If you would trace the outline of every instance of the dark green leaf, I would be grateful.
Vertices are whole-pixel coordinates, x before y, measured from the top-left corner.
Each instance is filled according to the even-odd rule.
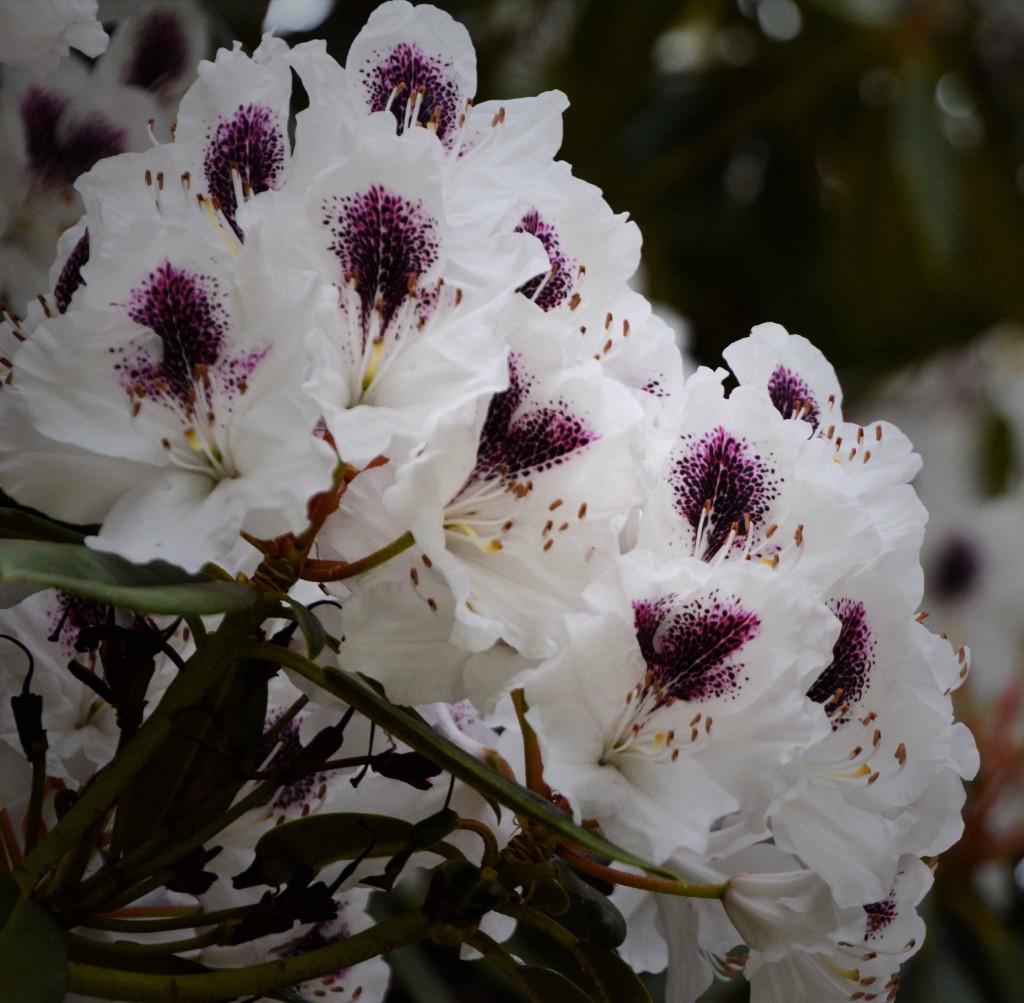
[[[255,848],[256,857],[250,868],[236,879],[236,887],[242,888],[261,883],[271,885],[285,884],[303,866],[315,872],[334,862],[362,857],[371,858],[391,857],[408,846],[413,827],[409,822],[387,816],[364,813],[321,813],[276,826],[261,837]]]
[[[540,1003],[591,1003],[590,997],[581,989],[564,976],[551,969],[532,967],[520,967],[517,972],[517,977]]]
[[[613,951],[598,947],[591,943],[581,942],[574,948],[573,952],[597,986],[604,1003],[652,1003],[651,998],[641,979],[626,962]]]
[[[93,550],[81,545],[21,540],[0,540],[0,579],[60,588],[72,593],[140,612],[177,615],[203,615],[242,609],[255,602],[256,593],[247,587],[233,582],[214,582],[202,575],[194,575],[161,560],[137,566],[116,555]]]
[[[47,541],[52,542],[81,544],[84,539],[83,534],[39,516],[18,509],[8,508],[0,508],[0,539]]]
[[[323,649],[326,642],[326,632],[318,617],[302,603],[290,597],[285,597],[285,601],[291,606],[294,612],[296,621],[306,641],[307,649],[307,654],[310,659],[315,659]]]
[[[61,1003],[66,993],[68,973],[68,959],[59,929],[49,914],[31,899],[23,895],[9,875],[0,874],[0,999],[25,1003]]]

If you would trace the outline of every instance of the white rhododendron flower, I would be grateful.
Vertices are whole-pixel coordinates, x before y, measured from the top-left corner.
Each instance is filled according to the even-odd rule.
[[[469,33],[445,12],[396,0],[378,5],[341,66],[318,41],[291,47],[268,34],[250,56],[238,42],[191,71],[205,40],[191,4],[118,6],[112,49],[93,69],[71,64],[45,83],[5,77],[0,90],[0,177],[17,180],[0,201],[1,291],[13,298],[0,319],[0,489],[18,508],[4,512],[0,641],[0,864],[39,860],[58,817],[105,798],[81,840],[37,874],[40,905],[111,941],[127,930],[148,948],[179,939],[183,979],[195,965],[283,972],[270,995],[377,1002],[388,992],[384,950],[424,936],[518,966],[498,944],[520,922],[555,929],[566,901],[599,903],[630,966],[667,973],[669,1003],[693,1003],[714,977],[748,977],[756,1003],[870,998],[895,991],[897,966],[920,945],[930,860],[954,844],[978,752],[950,704],[970,659],[921,623],[923,510],[911,482],[921,462],[895,425],[847,421],[835,370],[809,340],[765,323],[724,351],[727,369],[691,368],[671,328],[634,286],[642,248],[638,227],[559,161],[564,94],[476,102],[477,61]],[[397,885],[415,906],[375,934],[366,899]],[[309,978],[291,959],[340,957],[348,940],[370,953]],[[125,604],[117,610],[46,584]],[[296,78],[310,101],[294,117]],[[62,5],[39,4],[38,29]],[[53,578],[68,553],[80,570]]]
[[[31,70],[38,74],[50,74],[56,69],[61,58],[74,48],[91,57],[97,57],[107,49],[109,38],[97,18],[99,0],[32,0],[31,4],[23,0],[4,0],[0,5],[0,62]]]

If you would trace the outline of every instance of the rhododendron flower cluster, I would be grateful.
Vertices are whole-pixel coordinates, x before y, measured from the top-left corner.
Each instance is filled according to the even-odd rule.
[[[684,364],[673,333],[629,284],[640,258],[639,230],[558,160],[564,96],[477,101],[475,53],[465,30],[442,11],[394,0],[375,10],[341,67],[318,42],[221,50],[182,97],[173,130],[154,125],[150,148],[101,159],[75,182],[86,212],[62,237],[47,290],[0,329],[0,488],[16,502],[6,526],[0,755],[22,781],[3,787],[0,867],[66,931],[70,989],[87,996],[150,991],[146,979],[175,978],[221,999],[294,986],[295,998],[383,999],[388,979],[382,951],[425,936],[480,952],[536,996],[539,976],[499,945],[517,922],[557,931],[575,953],[612,948],[635,970],[667,970],[670,1001],[696,1000],[714,975],[749,978],[755,1001],[892,998],[901,962],[922,944],[918,906],[938,856],[959,838],[964,781],[978,767],[973,739],[950,710],[969,658],[921,623],[923,510],[910,483],[919,461],[896,426],[846,422],[835,371],[808,340],[766,323],[725,351],[730,371]],[[584,879],[620,886],[603,908],[628,920],[615,944],[570,931],[558,921]],[[431,867],[422,906],[376,926],[365,909],[370,890],[413,880]],[[123,937],[183,964],[141,973],[123,963]],[[310,105],[290,118],[296,76]]]

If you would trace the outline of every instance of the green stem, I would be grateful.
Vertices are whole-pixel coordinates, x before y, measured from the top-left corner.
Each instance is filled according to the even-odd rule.
[[[69,967],[68,991],[108,1000],[130,1000],[136,1003],[208,1003],[212,1000],[264,995],[280,988],[333,973],[429,936],[429,921],[420,910],[412,910],[345,939],[303,954],[287,957],[241,969],[195,974],[158,975],[70,962]]]
[[[400,537],[374,552],[353,562],[344,562],[309,560],[305,562],[301,575],[302,580],[320,582],[329,582],[343,580],[363,573],[381,565],[414,545],[416,540],[410,530]]]
[[[500,913],[533,927],[563,947],[571,951],[575,949],[578,939],[568,930],[555,920],[538,910],[519,902],[511,901],[495,909]]]
[[[180,711],[197,703],[225,677],[238,662],[240,649],[268,615],[268,607],[259,600],[251,608],[227,614],[219,628],[190,660],[188,671],[177,675],[154,712],[140,727],[133,738],[92,781],[72,808],[11,874],[23,892],[30,892],[58,862],[86,833],[131,782],[141,767],[171,734],[176,716]]]
[[[543,763],[537,737],[535,731],[526,719],[528,708],[523,690],[518,688],[511,695],[513,704],[521,729],[524,751],[526,786],[548,800],[550,796],[550,789],[543,780]]]
[[[224,931],[219,927],[215,927],[203,933],[179,940],[142,943],[121,940],[112,942],[100,941],[68,932],[63,933],[64,940],[72,950],[77,947],[97,955],[108,955],[110,963],[116,965],[119,955],[135,957],[151,955],[172,954],[198,949],[216,943]]]
[[[727,887],[726,883],[716,884],[692,884],[682,881],[637,874],[602,865],[562,845],[556,851],[570,866],[579,871],[615,884],[637,888],[662,894],[709,899],[722,899]]]
[[[484,850],[481,863],[485,867],[497,868],[500,861],[500,851],[494,834],[487,825],[474,819],[460,818],[458,828],[476,833],[484,843]]]

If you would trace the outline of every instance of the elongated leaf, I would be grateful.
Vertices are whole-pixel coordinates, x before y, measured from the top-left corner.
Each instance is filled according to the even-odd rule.
[[[25,1003],[61,1003],[66,993],[68,973],[68,959],[59,929],[47,912],[28,897],[23,897],[17,885],[7,874],[0,874],[0,999]]]
[[[307,677],[365,714],[390,733],[471,786],[481,794],[511,808],[524,817],[572,841],[579,846],[598,854],[674,880],[683,880],[669,870],[657,867],[620,848],[591,830],[576,825],[570,816],[542,797],[493,770],[433,730],[425,721],[402,708],[392,704],[374,688],[352,673],[332,668],[326,669],[311,665],[307,671],[297,666]]]
[[[116,555],[93,550],[77,544],[16,540],[0,540],[0,579],[60,588],[72,593],[140,612],[179,615],[204,615],[246,608],[255,601],[255,593],[247,587],[233,582],[215,582],[202,575],[194,575],[161,560],[137,566]]]
[[[30,540],[80,544],[84,539],[83,534],[39,516],[15,508],[0,508],[0,539]]]
[[[315,873],[333,862],[361,857],[372,858],[391,857],[406,847],[413,831],[413,825],[403,820],[387,816],[365,813],[321,813],[275,826],[260,838],[255,849],[256,858],[248,870],[234,880],[237,888],[263,883],[271,885],[285,884],[303,865]]]

